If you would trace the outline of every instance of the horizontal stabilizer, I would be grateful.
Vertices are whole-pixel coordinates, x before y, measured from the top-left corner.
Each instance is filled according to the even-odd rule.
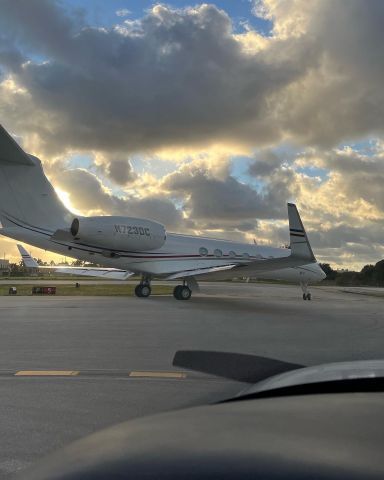
[[[34,163],[31,159],[28,154],[23,151],[23,150],[6,130],[0,125],[0,162],[13,163],[23,165],[29,165],[33,167]]]

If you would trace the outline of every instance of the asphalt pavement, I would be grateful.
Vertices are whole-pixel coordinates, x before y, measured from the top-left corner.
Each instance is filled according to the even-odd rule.
[[[131,297],[0,297],[0,425],[2,433],[0,443],[0,478],[6,478],[54,450],[99,429],[125,420],[172,409],[212,402],[231,396],[244,387],[243,383],[172,366],[172,359],[178,350],[202,350],[251,354],[304,365],[346,360],[382,358],[384,349],[384,298],[376,295],[375,291],[349,292],[330,287],[312,288],[312,301],[303,301],[299,287],[282,285],[222,283],[203,284],[201,294],[194,295],[190,301],[177,301],[171,296],[157,296],[146,299]]]

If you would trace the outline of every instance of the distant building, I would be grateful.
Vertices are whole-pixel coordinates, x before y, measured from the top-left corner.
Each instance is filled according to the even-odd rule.
[[[0,275],[9,275],[10,271],[10,267],[9,260],[4,259],[0,259]]]

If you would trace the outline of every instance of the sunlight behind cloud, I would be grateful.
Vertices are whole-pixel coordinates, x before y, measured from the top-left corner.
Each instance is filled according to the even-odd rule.
[[[78,215],[80,216],[83,214],[73,206],[70,199],[70,195],[68,192],[64,191],[59,188],[55,187],[55,190],[59,198],[66,208],[71,211],[74,215]]]

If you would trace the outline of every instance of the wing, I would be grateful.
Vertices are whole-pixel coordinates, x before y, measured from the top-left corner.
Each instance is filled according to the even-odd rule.
[[[258,274],[282,269],[296,267],[317,262],[314,255],[298,211],[296,205],[288,203],[288,213],[290,236],[290,249],[281,249],[281,256],[272,258],[253,260],[247,263],[236,264],[232,262],[230,264],[217,267],[176,272],[168,277],[167,280],[197,276],[201,279],[226,279],[238,276],[246,277],[251,276],[257,276]]]
[[[67,266],[45,267],[39,266],[38,264],[21,244],[17,244],[20,253],[25,266],[28,268],[48,269],[53,269],[55,273],[77,275],[81,276],[96,277],[119,280],[124,280],[135,274],[129,271],[111,268],[93,267],[75,267]]]
[[[133,272],[111,268],[87,267],[63,267],[59,266],[54,268],[56,273],[65,274],[77,275],[82,276],[95,277],[111,279],[120,280],[125,280],[134,274]]]
[[[222,266],[188,270],[177,272],[167,277],[166,280],[171,280],[188,277],[193,276],[212,274],[216,274],[220,272],[226,272],[236,267],[236,264],[231,264]]]

